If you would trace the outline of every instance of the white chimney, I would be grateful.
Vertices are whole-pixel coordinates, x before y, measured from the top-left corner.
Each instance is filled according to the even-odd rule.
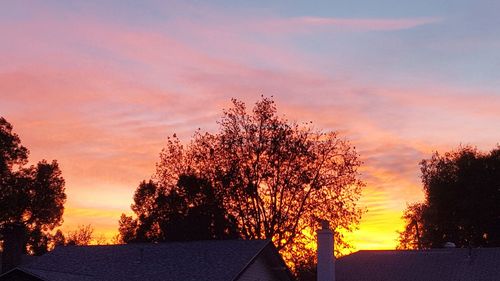
[[[335,269],[334,246],[334,235],[333,231],[329,227],[329,222],[325,220],[321,221],[322,229],[318,230],[317,233],[317,281],[335,281]]]

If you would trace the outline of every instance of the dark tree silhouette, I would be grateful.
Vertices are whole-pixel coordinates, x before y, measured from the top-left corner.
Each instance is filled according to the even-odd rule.
[[[28,161],[28,150],[22,146],[18,135],[12,132],[12,125],[3,118],[0,118],[0,230],[14,224],[22,225],[27,235],[27,252],[36,255],[46,252],[50,241],[50,231],[61,224],[64,206],[66,198],[63,179],[58,164],[55,160],[50,163],[44,160],[33,166],[25,167]]]
[[[18,135],[12,132],[13,127],[10,123],[6,121],[3,117],[0,117],[0,175],[2,175],[1,181],[7,179],[16,165],[19,167],[27,163],[29,151],[22,145]]]
[[[93,232],[94,234],[94,229],[90,224],[88,225],[79,225],[77,229],[73,231],[68,232],[68,233],[65,238],[65,245],[76,245],[80,246],[85,245],[90,245],[94,237]]]
[[[435,153],[430,159],[426,159],[421,162],[422,179],[425,195],[425,203],[411,205],[405,212],[406,228],[400,235],[400,248],[436,248],[441,247],[447,242],[453,242],[458,247],[500,247],[500,146],[487,153],[483,153],[472,147],[468,146],[442,155]]]
[[[180,175],[177,185],[169,190],[158,186],[153,181],[141,182],[134,195],[134,203],[131,207],[136,215],[136,219],[122,215],[119,229],[123,242],[166,241],[181,241],[237,238],[238,236],[235,219],[228,215],[222,204],[222,199],[214,194],[214,190],[208,181],[189,175]]]
[[[66,238],[62,231],[58,229],[55,234],[54,234],[52,238],[52,242],[54,247],[61,246],[67,245],[66,244]]]
[[[66,235],[59,229],[55,232],[55,234],[51,236],[51,243],[53,247],[62,246],[76,246],[91,245],[92,242],[95,242],[94,229],[89,223],[88,225],[80,225],[74,230],[67,232]],[[102,242],[96,244],[105,244],[105,241],[99,241]]]
[[[313,130],[310,123],[302,124],[293,123],[278,116],[274,101],[263,97],[249,114],[244,103],[233,99],[233,106],[225,112],[219,123],[221,129],[215,134],[196,132],[189,145],[182,145],[175,135],[168,139],[167,146],[162,150],[154,179],[157,188],[169,191],[176,187],[181,175],[194,175],[212,187],[217,198],[222,198],[223,208],[235,219],[241,237],[247,239],[272,239],[291,266],[313,254],[314,231],[319,225],[319,218],[328,219],[338,231],[336,236],[337,250],[349,246],[343,238],[342,234],[355,228],[361,216],[361,210],[356,206],[363,183],[358,179],[357,169],[361,163],[355,150],[347,141],[341,138],[334,132],[324,133]],[[131,226],[139,221],[122,216],[123,229],[135,229]],[[149,200],[136,201],[135,208],[142,204],[150,204]]]
[[[424,210],[428,207],[422,203],[415,203],[407,206],[407,207],[402,218],[405,222],[405,227],[404,231],[400,233],[398,249],[422,249],[423,247],[422,234],[424,230],[423,222],[422,218]]]

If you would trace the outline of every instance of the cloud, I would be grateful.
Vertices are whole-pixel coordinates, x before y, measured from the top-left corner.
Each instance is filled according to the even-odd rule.
[[[267,32],[286,32],[290,33],[320,31],[353,31],[357,32],[364,31],[392,31],[409,29],[425,25],[439,23],[444,19],[435,17],[429,18],[409,18],[395,19],[373,18],[343,18],[317,17],[303,16],[305,17],[282,18],[278,19],[262,20],[260,23],[256,24],[260,31]]]
[[[398,86],[386,80],[376,81],[365,79],[359,70],[366,68],[364,64],[344,68],[335,62],[341,55],[333,51],[316,58],[315,49],[303,50],[287,40],[299,32],[332,31],[351,32],[404,30],[441,22],[441,18],[371,19],[298,17],[294,18],[266,17],[214,14],[215,22],[203,19],[183,20],[176,17],[163,20],[153,27],[110,21],[106,18],[94,18],[80,14],[59,16],[44,12],[50,16],[39,16],[29,21],[0,26],[0,33],[7,39],[0,49],[0,92],[2,99],[0,110],[14,125],[24,144],[31,149],[33,161],[45,158],[59,160],[67,182],[68,200],[65,226],[96,221],[96,228],[108,231],[117,230],[117,221],[122,211],[128,211],[133,192],[139,181],[148,178],[154,171],[154,164],[167,136],[175,132],[187,141],[196,128],[215,132],[222,108],[227,107],[232,96],[252,104],[262,95],[274,95],[280,114],[285,114],[289,120],[312,121],[318,129],[339,131],[357,147],[363,161],[362,176],[367,183],[361,203],[368,211],[357,233],[353,237],[360,247],[393,247],[396,230],[400,229],[402,211],[406,203],[421,199],[418,162],[435,150],[449,149],[458,141],[469,140],[487,145],[497,136],[499,99],[497,93],[477,88],[465,89],[452,85],[430,81]],[[386,76],[384,67],[376,70]]]

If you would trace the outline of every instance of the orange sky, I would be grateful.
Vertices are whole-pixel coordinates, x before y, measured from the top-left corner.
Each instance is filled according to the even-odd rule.
[[[400,218],[407,203],[422,199],[418,162],[436,150],[445,151],[463,144],[477,145],[481,149],[491,149],[499,142],[500,70],[498,17],[492,11],[499,10],[480,1],[472,7],[460,2],[454,10],[410,2],[405,6],[384,5],[367,10],[360,4],[345,5],[330,1],[317,6],[264,4],[257,1],[252,6],[226,5],[218,1],[208,4],[182,1],[165,4],[153,1],[124,5],[119,2],[94,3],[90,1],[56,2],[19,1],[5,5],[0,12],[0,114],[13,124],[24,145],[30,149],[32,161],[58,159],[65,178],[68,198],[62,230],[72,230],[79,224],[92,224],[97,231],[111,237],[116,231],[120,213],[129,211],[133,193],[139,181],[150,177],[166,137],[174,133],[186,141],[197,128],[213,132],[217,129],[216,122],[232,96],[253,104],[262,94],[275,97],[279,112],[296,121],[313,121],[315,127],[324,130],[338,130],[356,146],[364,163],[361,172],[366,184],[360,204],[368,209],[358,230],[351,237],[356,249],[393,248],[402,225]]]

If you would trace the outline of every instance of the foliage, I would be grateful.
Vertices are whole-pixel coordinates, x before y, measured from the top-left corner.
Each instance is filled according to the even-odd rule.
[[[20,166],[25,165],[28,161],[28,156],[29,152],[25,147],[21,145],[20,140],[18,135],[12,132],[13,128],[11,124],[2,117],[0,117],[0,175],[2,175],[2,180],[4,180],[4,177],[11,173],[15,165]]]
[[[134,203],[131,207],[136,215],[136,219],[122,215],[119,223],[120,227],[119,231],[123,242],[127,243],[131,242],[158,241],[180,241],[237,238],[238,234],[236,230],[235,220],[229,216],[222,206],[222,198],[215,196],[213,188],[208,181],[189,175],[181,175],[175,187],[168,190],[159,186],[153,182],[141,182],[134,195]]]
[[[59,229],[51,237],[52,247],[63,246],[82,246],[94,244],[99,245],[103,245],[107,243],[105,237],[101,235],[102,236],[95,237],[94,232],[94,228],[90,224],[86,225],[80,225],[74,230],[69,231],[66,235]]]
[[[400,248],[416,248],[419,239],[422,248],[435,248],[442,247],[445,242],[453,242],[458,247],[500,247],[500,146],[487,153],[480,152],[475,148],[467,146],[441,155],[436,152],[432,157],[421,162],[422,180],[426,197],[424,203],[410,206],[405,213],[407,225],[405,230],[400,235]],[[417,236],[411,225],[416,223],[420,231]]]
[[[296,280],[305,281],[316,281],[317,279],[317,264],[316,257],[313,253],[313,255],[305,255],[303,259],[299,260],[295,265],[295,269],[294,273],[295,273]]]
[[[249,114],[243,102],[233,99],[231,109],[225,110],[222,118],[219,122],[220,128],[216,134],[196,132],[189,144],[184,146],[175,135],[168,139],[167,146],[162,150],[154,179],[156,190],[165,190],[166,195],[178,189],[178,182],[182,175],[192,175],[206,182],[228,213],[227,218],[235,221],[241,237],[245,239],[271,239],[292,266],[296,263],[310,256],[309,244],[314,243],[314,230],[319,227],[319,219],[328,219],[337,230],[336,243],[338,249],[349,246],[343,238],[342,233],[353,230],[359,221],[362,211],[356,206],[363,183],[359,180],[357,170],[361,163],[354,148],[335,132],[325,133],[314,131],[310,123],[300,125],[279,117],[274,103],[271,99],[261,98]],[[155,197],[147,196],[148,200],[136,201],[132,207],[139,217],[137,221],[122,215],[121,228],[127,229],[141,220],[141,212],[135,211],[144,205],[148,206]]]
[[[50,240],[49,232],[62,223],[62,217],[66,198],[63,178],[57,162],[55,160],[50,163],[44,160],[40,161],[37,165],[26,167],[29,152],[21,143],[18,135],[12,132],[12,125],[3,118],[0,118],[0,230],[11,224],[20,224],[24,226],[27,234],[27,251],[32,254],[41,254],[46,251]]]
[[[407,206],[407,207],[402,218],[405,222],[405,227],[404,231],[400,232],[398,249],[422,249],[422,239],[423,223],[422,219],[423,211],[428,207],[422,203],[415,203]]]
[[[93,232],[94,234],[94,229],[90,224],[88,225],[79,225],[77,229],[73,231],[68,232],[67,236],[65,240],[65,245],[78,245],[76,246],[90,245],[94,237]]]
[[[63,246],[66,245],[66,238],[61,230],[58,229],[55,234],[54,234],[52,238],[53,246],[55,247],[59,246]]]

